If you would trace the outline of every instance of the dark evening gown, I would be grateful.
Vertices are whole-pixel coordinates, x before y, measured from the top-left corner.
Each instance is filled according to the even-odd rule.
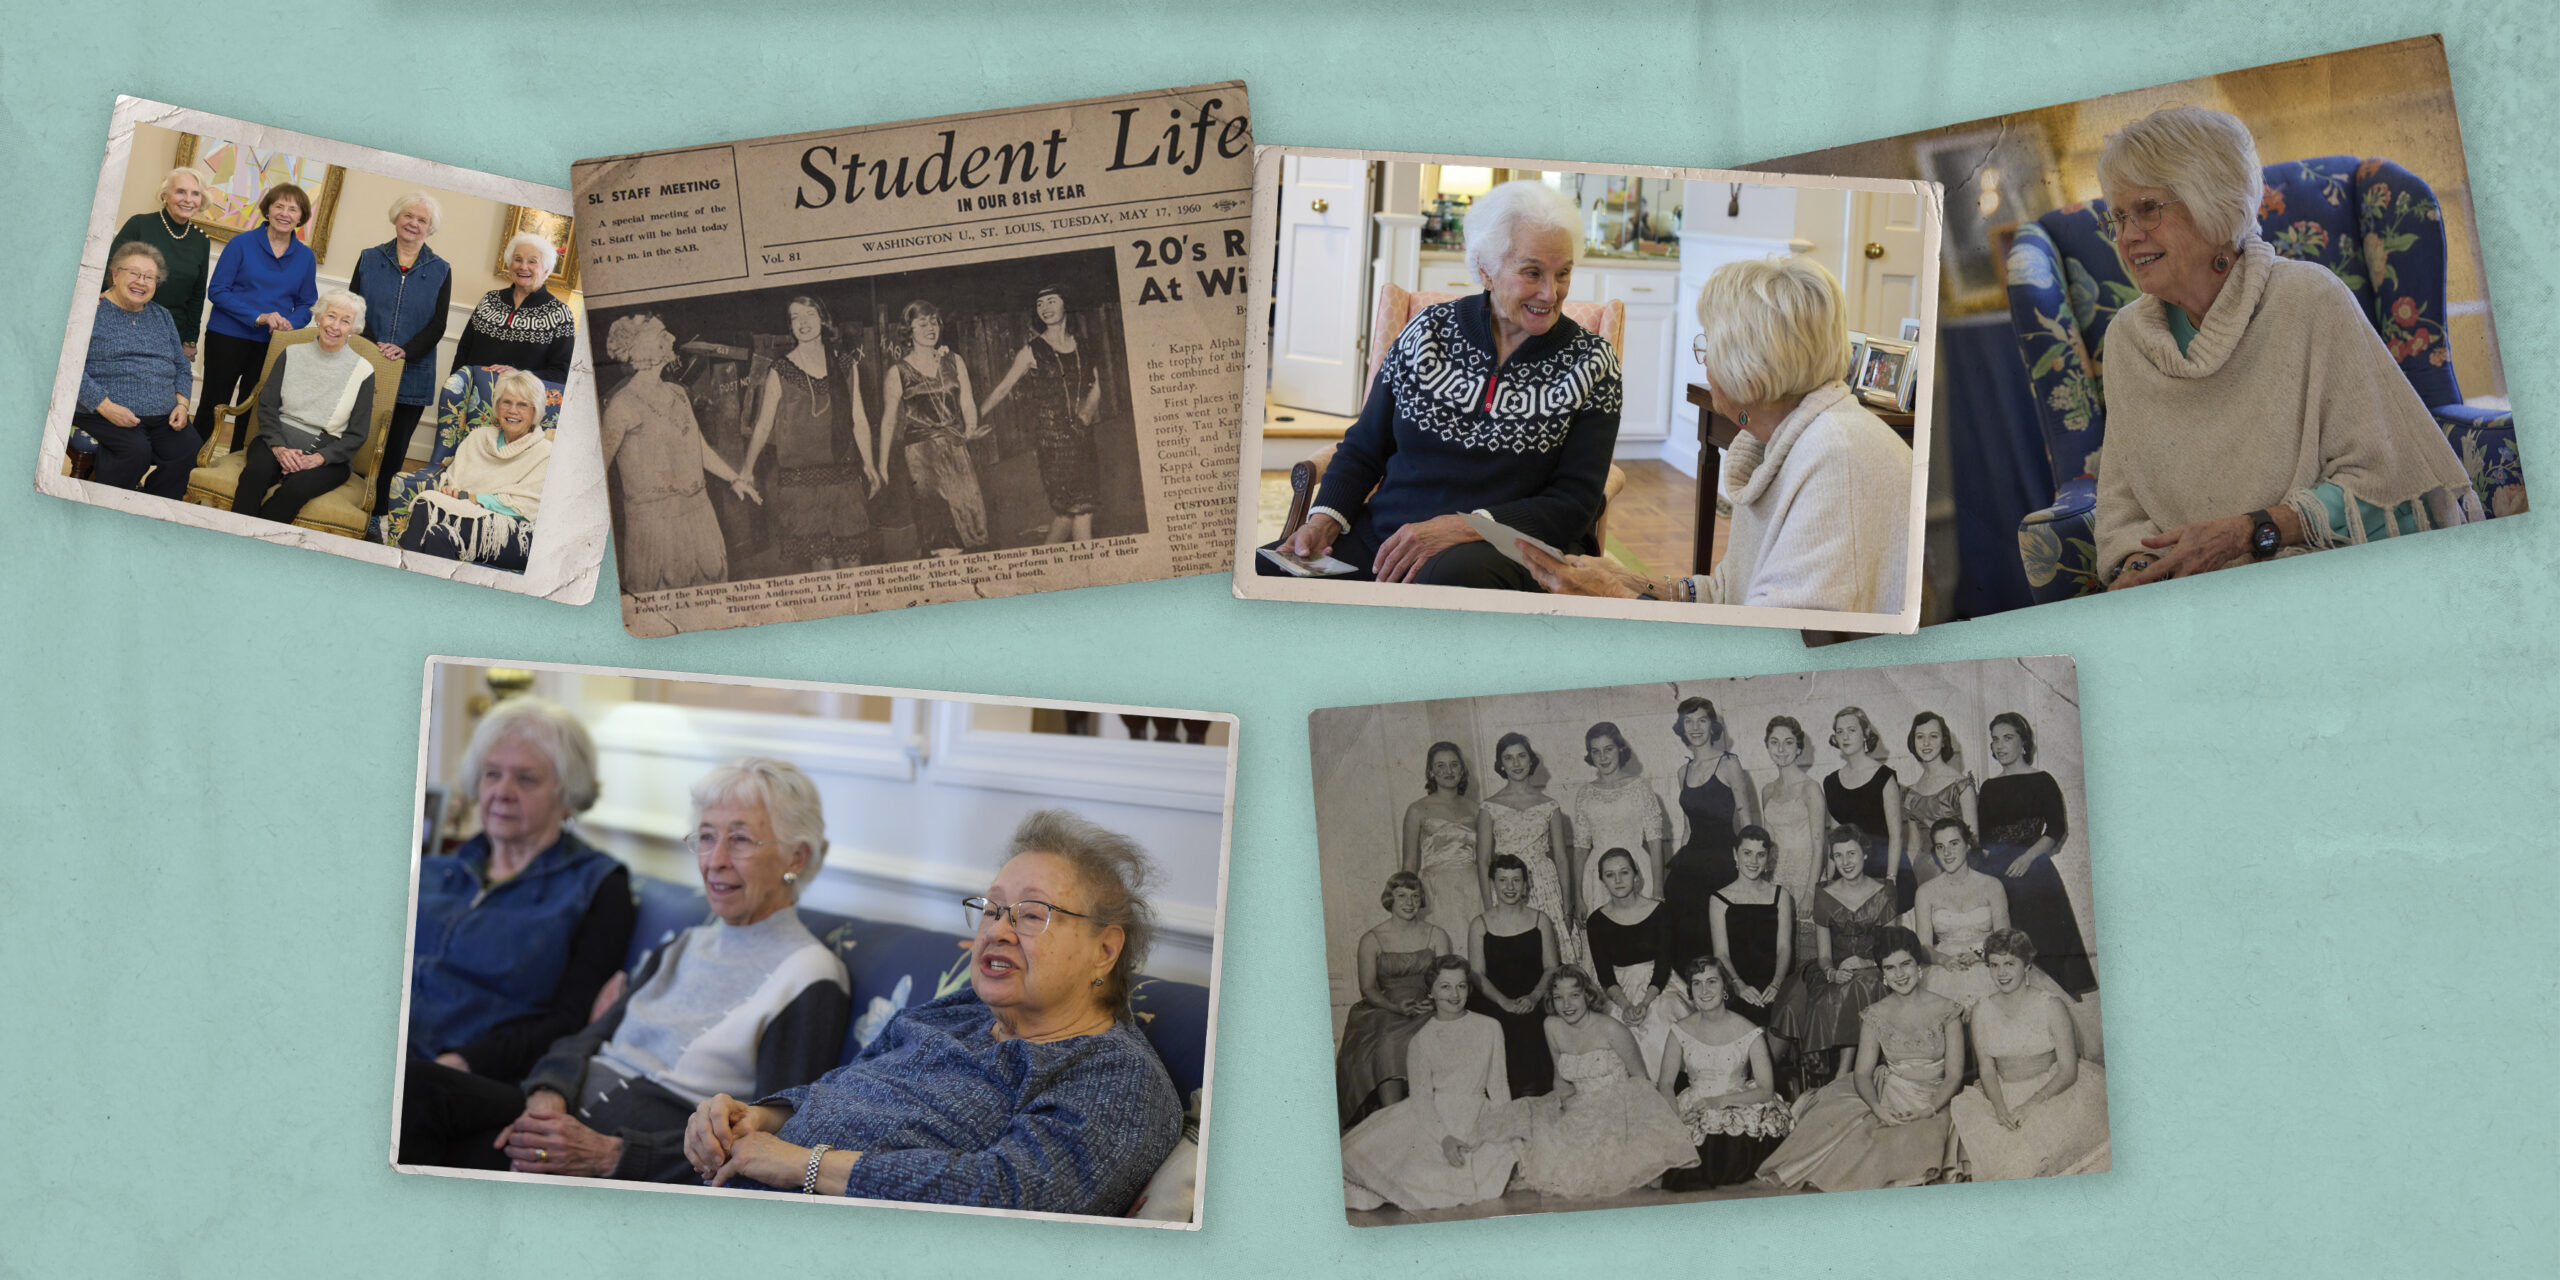
[[[1553,1087],[1553,1061],[1544,1038],[1545,1011],[1535,1008],[1519,1015],[1502,1010],[1479,992],[1470,999],[1470,1010],[1493,1018],[1502,1028],[1507,1078],[1513,1098],[1545,1094]],[[1534,927],[1516,935],[1498,935],[1488,930],[1484,936],[1485,978],[1507,998],[1520,998],[1535,988],[1545,969],[1539,931]]]
[[[2059,871],[2049,854],[2038,859],[2024,875],[2013,879],[2006,874],[2011,863],[2041,838],[2051,837],[2057,849],[2069,830],[2062,791],[2049,773],[2036,771],[1995,776],[1982,782],[1977,806],[1983,829],[1977,868],[1997,878],[2007,892],[2011,924],[2028,934],[2037,949],[2036,964],[2074,997],[2097,989],[2098,983],[2087,944],[2081,933]]]
[[[1720,891],[1714,897],[1726,904],[1727,939],[1734,973],[1739,983],[1756,988],[1769,984],[1777,973],[1778,909],[1775,896],[1765,905],[1735,902]],[[1756,1024],[1766,1026],[1788,996],[1795,975],[1787,975],[1768,1006],[1756,1006],[1729,992],[1726,1007]]]
[[[1895,776],[1890,768],[1880,765],[1865,785],[1855,788],[1847,787],[1837,770],[1826,777],[1823,785],[1827,810],[1834,821],[1857,829],[1867,851],[1866,875],[1881,881],[1891,880],[1895,888],[1896,913],[1906,913],[1912,908],[1916,886],[1906,872],[1888,877],[1887,861],[1889,824],[1899,820],[1899,814],[1888,814],[1883,795],[1884,783]]]
[[[1705,784],[1694,787],[1683,785],[1677,800],[1690,827],[1687,842],[1670,858],[1664,870],[1663,903],[1669,915],[1670,959],[1675,968],[1696,956],[1712,953],[1709,903],[1714,894],[1737,877],[1734,856],[1737,801],[1733,790],[1719,777],[1711,776]]]
[[[1598,982],[1605,988],[1614,985],[1631,998],[1639,996],[1639,988],[1649,986],[1659,993],[1673,976],[1668,956],[1669,939],[1668,910],[1657,904],[1648,916],[1634,925],[1619,924],[1603,910],[1593,911],[1585,928]],[[1630,1029],[1641,1050],[1648,1080],[1657,1067],[1670,1031],[1672,1002],[1657,998],[1651,1000],[1645,1020]]]
[[[1405,1048],[1430,1017],[1374,1004],[1364,999],[1350,1009],[1337,1055],[1338,1121],[1346,1129],[1367,1112],[1381,1082],[1405,1077]],[[1376,963],[1377,983],[1389,1000],[1399,1004],[1428,994],[1426,975],[1435,954],[1426,948],[1412,951],[1379,953]]]

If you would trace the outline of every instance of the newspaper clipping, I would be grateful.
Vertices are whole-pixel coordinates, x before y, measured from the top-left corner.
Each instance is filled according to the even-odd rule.
[[[1233,537],[1253,159],[1244,85],[1232,82],[1079,102],[587,160],[572,167],[578,241],[600,360],[604,447],[626,629],[651,636],[1217,571],[1226,567]]]

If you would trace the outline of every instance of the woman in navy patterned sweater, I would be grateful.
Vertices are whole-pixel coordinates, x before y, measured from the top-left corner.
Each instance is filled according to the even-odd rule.
[[[1623,390],[1618,362],[1607,341],[1563,316],[1562,307],[1582,241],[1579,213],[1570,198],[1534,180],[1505,182],[1474,203],[1468,219],[1467,262],[1485,287],[1483,292],[1424,309],[1395,337],[1360,415],[1335,453],[1304,524],[1278,547],[1304,559],[1330,554],[1378,581],[1538,590],[1529,573],[1476,535],[1460,513],[1479,512],[1558,547],[1589,549],[1619,424]],[[1261,573],[1281,572],[1258,559]]]
[[[1128,993],[1153,935],[1153,911],[1143,894],[1152,866],[1134,842],[1064,811],[1043,811],[1024,820],[987,895],[966,901],[975,937],[970,987],[896,1015],[856,1060],[805,1086],[783,1090],[749,1106],[722,1093],[699,1105],[686,1129],[685,1157],[713,1185],[1072,1214],[1120,1215],[1126,1212],[1181,1138],[1182,1109],[1165,1068],[1130,1018]]]

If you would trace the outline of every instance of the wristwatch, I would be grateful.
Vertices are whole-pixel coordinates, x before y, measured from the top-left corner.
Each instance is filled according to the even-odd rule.
[[[2281,534],[2269,511],[2264,508],[2250,513],[2248,517],[2252,526],[2249,538],[2249,551],[2254,558],[2263,560],[2276,552],[2281,547]]]

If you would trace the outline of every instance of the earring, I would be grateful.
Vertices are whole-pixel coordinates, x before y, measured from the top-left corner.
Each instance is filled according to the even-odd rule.
[[[2226,254],[2217,254],[2212,263],[2212,269],[2218,274],[2227,273],[2231,265],[2231,258]]]
[[[1092,980],[1090,986],[1099,987],[1104,984],[1104,979],[1098,976]]]
[[[798,878],[796,872],[786,872],[783,877],[784,883],[788,886],[796,885]]]

